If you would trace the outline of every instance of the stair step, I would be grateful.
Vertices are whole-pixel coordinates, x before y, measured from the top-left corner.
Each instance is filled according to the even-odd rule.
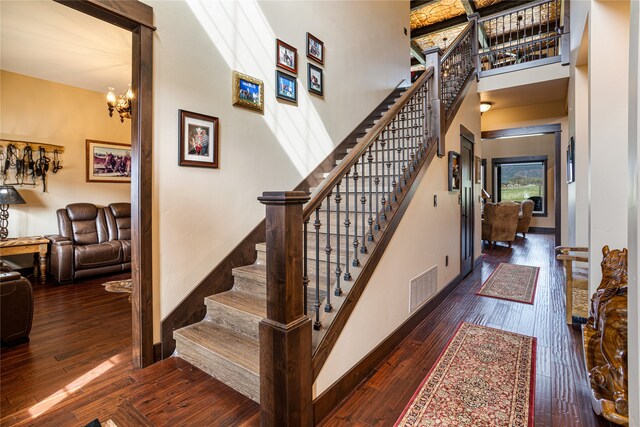
[[[178,356],[243,394],[254,401],[259,402],[260,393],[259,368],[259,342],[233,330],[221,326],[212,321],[206,319],[200,322],[175,331],[173,335],[176,342],[176,351]]]
[[[266,264],[255,263],[250,265],[233,268],[232,273],[235,280],[234,285],[236,289],[246,291],[250,293],[259,294],[266,296]]]
[[[219,325],[233,330],[251,338],[259,340],[259,322],[266,317],[266,295],[259,293],[253,293],[237,289],[232,290],[213,295],[205,298],[205,303],[207,307],[207,318],[213,321]]]

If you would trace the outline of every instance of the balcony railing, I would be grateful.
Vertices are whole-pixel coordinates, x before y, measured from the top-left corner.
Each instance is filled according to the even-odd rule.
[[[478,66],[480,77],[561,61],[561,40],[563,33],[561,0],[544,0],[497,15],[482,18],[478,20],[480,35],[480,45],[478,53]]]

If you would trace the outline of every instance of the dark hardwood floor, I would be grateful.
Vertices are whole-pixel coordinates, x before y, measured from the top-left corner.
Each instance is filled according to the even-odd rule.
[[[568,326],[564,321],[564,280],[562,264],[555,260],[553,235],[528,234],[526,239],[517,238],[512,249],[500,246],[496,249],[484,251],[482,267],[472,272],[447,299],[424,320],[389,356],[366,381],[341,403],[337,409],[324,420],[323,426],[392,426],[395,422],[461,322],[464,321],[537,337],[535,416],[535,426],[607,426],[608,422],[594,414],[591,408],[582,360],[580,329]],[[474,295],[499,262],[539,266],[540,270],[534,304],[530,305]]]
[[[143,370],[134,370],[131,363],[131,313],[126,294],[106,293],[100,284],[126,275],[84,281],[71,285],[35,284],[35,313],[31,342],[0,352],[1,425],[83,426],[94,418],[105,420],[112,417],[119,425],[194,426],[259,425],[258,405],[178,358],[170,358]],[[328,426],[392,426],[460,323],[464,321],[490,326],[537,337],[535,426],[592,426],[609,425],[602,419],[595,416],[590,408],[584,370],[581,362],[580,331],[564,324],[563,266],[554,259],[553,236],[529,234],[525,240],[518,238],[512,249],[501,248],[485,251],[482,267],[477,269],[397,347],[369,378],[358,387],[322,424]],[[477,296],[476,292],[500,261],[539,266],[541,270],[534,304],[530,305]],[[147,420],[150,424],[136,424],[137,416]]]

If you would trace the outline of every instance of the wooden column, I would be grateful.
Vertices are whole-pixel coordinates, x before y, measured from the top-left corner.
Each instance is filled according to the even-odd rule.
[[[445,149],[444,133],[446,116],[444,113],[444,105],[442,101],[441,59],[443,52],[439,47],[434,47],[424,52],[425,58],[425,66],[427,70],[431,65],[434,69],[433,77],[430,81],[429,86],[429,105],[434,118],[433,122],[433,129],[431,134],[438,138],[437,153],[438,157],[443,157]]]
[[[312,363],[311,320],[303,314],[303,302],[302,237],[303,223],[302,218],[303,204],[310,199],[305,192],[295,191],[291,192],[265,192],[258,200],[266,206],[267,278],[267,317],[260,322],[260,380],[261,426],[276,426],[280,427],[311,426],[313,421],[312,406]]]

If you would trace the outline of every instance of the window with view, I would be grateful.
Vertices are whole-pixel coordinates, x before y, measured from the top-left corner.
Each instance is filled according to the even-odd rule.
[[[527,158],[527,160],[510,159],[503,161],[499,159],[494,159],[494,192],[496,193],[498,202],[503,201],[521,202],[525,200],[532,200],[534,203],[534,214],[541,215],[546,215],[547,197],[546,172],[547,161],[546,156],[543,158]]]

